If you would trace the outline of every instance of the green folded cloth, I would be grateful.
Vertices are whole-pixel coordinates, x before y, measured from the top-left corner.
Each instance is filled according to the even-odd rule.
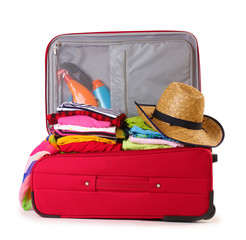
[[[130,142],[129,138],[128,140],[124,140],[122,144],[122,149],[125,150],[138,150],[151,149],[155,149],[170,148],[170,147],[171,146],[167,145],[162,144],[164,145],[150,144],[142,144],[134,143]]]
[[[140,116],[135,116],[137,117],[133,117],[125,119],[125,123],[126,122],[128,127],[131,128],[135,126],[137,126],[141,128],[142,129],[146,130],[150,130],[155,131],[154,129],[148,126]]]

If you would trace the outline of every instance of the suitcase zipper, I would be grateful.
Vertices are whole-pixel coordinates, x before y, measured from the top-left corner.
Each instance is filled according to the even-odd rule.
[[[123,53],[124,55],[124,60],[123,73],[125,91],[125,112],[127,117],[128,115],[128,85],[127,70],[127,52],[126,48],[123,52],[125,53]]]
[[[56,42],[58,43],[54,46],[53,50],[53,54],[56,55],[57,53],[57,51],[59,47],[61,44],[60,40],[59,42]]]
[[[86,42],[80,41],[82,42],[64,41],[62,42],[60,41],[59,40],[53,48],[53,54],[56,55],[57,55],[57,52],[60,46],[74,46],[72,45],[79,46],[87,45],[91,46],[95,45],[100,46],[100,45],[104,46],[115,45],[121,45],[135,43],[162,43],[174,41],[178,41],[176,40],[163,40],[159,39],[161,40],[141,40],[123,41],[110,41],[112,42],[104,41],[100,41]],[[183,40],[178,40],[181,41],[185,41]]]

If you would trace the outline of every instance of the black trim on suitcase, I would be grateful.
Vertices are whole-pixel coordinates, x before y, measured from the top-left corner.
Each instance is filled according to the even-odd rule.
[[[212,159],[213,163],[218,162],[218,155],[216,154],[212,154]]]
[[[32,190],[31,195],[32,205],[35,212],[42,217],[51,218],[60,218],[60,216],[58,215],[50,215],[41,213],[37,208],[35,204],[34,196],[34,192]]]
[[[212,191],[210,191],[209,200],[209,207],[206,213],[200,216],[164,216],[163,221],[178,222],[192,222],[200,220],[206,220],[210,219],[215,215],[216,209],[213,203],[213,198],[214,192]]]

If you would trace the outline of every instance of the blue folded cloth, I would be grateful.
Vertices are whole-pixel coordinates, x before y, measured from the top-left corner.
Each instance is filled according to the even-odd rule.
[[[169,138],[158,132],[154,130],[153,131],[151,130],[145,130],[137,126],[132,126],[134,127],[130,128],[129,135],[132,135],[134,137],[141,138],[145,138],[162,139],[171,141],[176,142],[178,142],[174,140]]]
[[[137,126],[132,126],[134,127],[130,128],[130,131],[133,133],[144,134],[148,134],[158,136],[163,136],[162,134],[158,132],[153,130],[154,131],[150,130],[145,130]]]

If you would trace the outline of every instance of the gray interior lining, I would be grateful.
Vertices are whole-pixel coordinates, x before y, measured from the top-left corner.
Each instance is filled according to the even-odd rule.
[[[137,113],[134,101],[146,104],[156,104],[162,92],[170,82],[176,81],[186,83],[200,89],[198,66],[197,45],[195,38],[190,34],[181,33],[167,33],[139,34],[135,33],[127,34],[91,34],[65,35],[58,37],[50,44],[47,58],[47,87],[46,92],[47,110],[47,114],[55,112],[58,105],[65,101],[67,101],[71,94],[64,80],[58,84],[56,73],[62,63],[69,62],[76,64],[85,72],[89,75],[92,80],[99,79],[109,88],[111,95],[111,100],[112,108],[117,108],[126,113],[128,117],[136,116]]]
[[[127,87],[126,91],[128,94],[128,105],[127,112],[129,116],[136,115],[136,108],[134,102],[136,101],[145,104],[157,104],[159,98],[166,87],[172,82],[182,82],[190,85],[194,85],[193,80],[192,65],[192,53],[190,45],[185,41],[168,40],[160,43],[142,43],[132,44],[127,46]]]

